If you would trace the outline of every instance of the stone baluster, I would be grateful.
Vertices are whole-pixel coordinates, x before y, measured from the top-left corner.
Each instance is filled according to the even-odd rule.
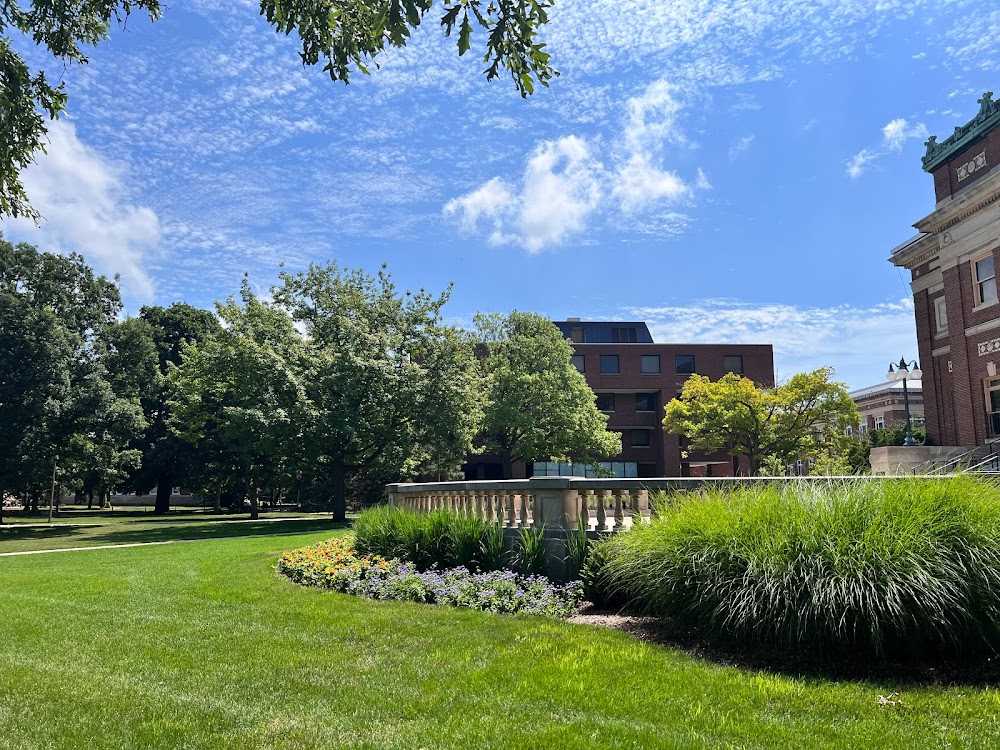
[[[506,514],[506,526],[513,529],[516,525],[516,508],[515,504],[516,500],[516,495],[505,491],[502,495]]]
[[[475,493],[476,511],[476,517],[480,520],[488,520],[486,504],[488,501],[488,494],[484,491],[481,490]]]
[[[537,528],[542,525],[541,510],[541,506],[536,495],[533,491],[530,495],[530,501],[532,525]]]
[[[525,527],[529,525],[528,500],[528,496],[526,492],[522,492],[517,495],[519,502],[519,506],[518,527]]]
[[[624,525],[624,510],[623,506],[625,498],[628,496],[628,491],[623,489],[619,489],[614,492],[615,501],[614,512],[614,522],[613,527],[616,531],[621,530]]]
[[[649,494],[647,489],[640,489],[638,493],[638,514],[641,520],[648,520],[650,516],[649,505]]]
[[[597,511],[596,516],[596,530],[603,532],[606,528],[607,517],[606,510],[606,506],[610,500],[611,490],[603,489],[595,492],[596,498]]]
[[[581,489],[579,492],[579,517],[583,530],[589,529],[590,521],[590,497],[594,491],[587,489]]]
[[[495,491],[491,490],[487,490],[485,493],[486,505],[486,514],[485,521],[492,523],[496,523],[498,519],[496,501],[497,499]]]

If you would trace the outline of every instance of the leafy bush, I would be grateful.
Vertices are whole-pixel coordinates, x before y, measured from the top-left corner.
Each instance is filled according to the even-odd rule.
[[[354,526],[357,550],[362,554],[401,559],[413,564],[419,570],[465,566],[471,570],[494,569],[502,567],[502,528],[498,547],[496,525],[476,518],[460,515],[444,509],[421,513],[383,506],[367,510],[360,514]]]
[[[604,596],[616,596],[652,613],[679,618],[712,639],[790,648],[886,655],[922,655],[1000,649],[1000,492],[995,484],[968,476],[944,480],[924,478],[754,485],[726,491],[710,489],[658,505],[659,518],[618,535],[594,550],[584,579]]]
[[[608,577],[608,565],[612,548],[609,543],[613,537],[610,533],[603,538],[589,544],[585,561],[580,571],[580,578],[584,587],[584,595],[587,600],[600,607],[623,605],[627,603],[614,589]]]
[[[507,570],[475,574],[463,567],[442,571],[418,572],[413,565],[360,554],[354,548],[352,539],[348,537],[285,553],[279,560],[277,570],[297,582],[373,599],[424,602],[501,613],[523,613],[567,617],[578,607],[583,597],[583,587],[578,581],[564,586],[556,584],[541,576],[521,576]]]

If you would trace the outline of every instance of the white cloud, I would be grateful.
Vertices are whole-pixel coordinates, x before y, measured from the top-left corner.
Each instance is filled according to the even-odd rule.
[[[774,346],[776,373],[779,379],[824,366],[834,366],[838,378],[856,388],[880,382],[891,359],[904,355],[911,358],[916,356],[916,340],[912,301],[905,299],[868,306],[804,307],[782,303],[760,304],[729,300],[694,302],[690,305],[635,308],[622,311],[627,319],[647,320],[655,340],[666,343],[683,341],[695,343],[770,343]]]
[[[620,211],[638,231],[652,225],[648,218],[636,216],[655,207],[672,227],[684,226],[686,216],[673,212],[663,213],[661,205],[691,198],[695,191],[711,189],[705,173],[699,169],[693,184],[663,165],[664,144],[686,144],[686,137],[677,120],[682,109],[675,87],[659,80],[625,103],[621,138],[602,160],[593,155],[593,144],[575,134],[541,142],[528,158],[519,193],[513,195],[502,177],[494,177],[480,187],[445,203],[444,215],[457,217],[461,229],[468,234],[477,230],[484,219],[491,225],[489,237],[490,244],[520,244],[533,254],[562,243],[570,236],[584,231],[590,218],[602,209],[608,211],[607,198],[615,200]]]
[[[862,175],[866,170],[869,163],[876,159],[880,154],[865,148],[853,156],[846,164],[846,173],[851,179],[855,179]]]
[[[478,189],[448,202],[444,208],[445,215],[457,217],[464,232],[476,231],[482,219],[491,225],[490,242],[494,244],[517,243],[534,253],[563,242],[568,235],[582,230],[588,217],[597,207],[601,198],[602,166],[591,157],[590,148],[586,141],[576,136],[569,136],[553,141],[544,141],[537,146],[527,161],[519,192],[515,195],[501,178],[493,178]]]
[[[927,138],[929,134],[925,125],[919,122],[911,124],[904,118],[898,118],[891,121],[882,129],[884,145],[891,151],[900,151],[907,140],[915,138],[922,139]]]
[[[46,154],[38,154],[36,162],[23,172],[22,179],[30,201],[43,217],[40,228],[23,219],[4,221],[1,226],[20,239],[36,244],[43,250],[80,253],[103,273],[120,274],[126,291],[140,300],[147,301],[153,298],[154,286],[144,267],[147,252],[159,244],[160,226],[156,213],[148,207],[130,205],[128,200],[121,170],[80,140],[73,125],[62,120],[49,123],[49,143]]]
[[[665,81],[661,80],[650,85],[638,96],[630,98],[626,106],[627,119],[624,131],[625,146],[631,153],[638,153],[650,150],[657,150],[665,143],[685,143],[685,138],[677,123],[682,106],[676,95],[677,89]]]
[[[734,160],[743,152],[749,149],[755,139],[755,135],[743,136],[731,146],[729,150],[729,156],[730,160]]]
[[[664,170],[651,163],[648,157],[642,154],[633,154],[629,160],[613,177],[612,194],[619,199],[622,211],[627,214],[632,214],[662,199],[676,200],[692,194],[692,189],[677,173]]]

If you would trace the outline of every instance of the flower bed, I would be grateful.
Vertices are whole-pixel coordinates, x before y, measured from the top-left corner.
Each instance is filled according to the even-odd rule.
[[[295,582],[373,599],[421,602],[501,613],[522,613],[567,617],[575,611],[583,598],[583,586],[578,582],[562,585],[556,584],[542,576],[523,576],[507,570],[473,573],[463,567],[440,571],[434,570],[418,572],[412,564],[357,553],[351,537],[343,537],[285,553],[278,561],[277,570]]]

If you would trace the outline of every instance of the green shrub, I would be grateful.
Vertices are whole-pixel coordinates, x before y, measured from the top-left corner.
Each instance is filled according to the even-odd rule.
[[[659,518],[618,535],[593,551],[585,580],[604,596],[615,596],[652,613],[680,619],[712,639],[790,648],[882,655],[917,655],[1000,649],[1000,492],[995,484],[968,476],[944,480],[917,478],[880,481],[842,481],[752,485],[726,491],[710,489],[658,505]]]
[[[626,600],[616,591],[608,577],[608,562],[610,558],[612,548],[610,544],[613,535],[609,534],[603,538],[589,544],[585,562],[580,571],[580,578],[584,586],[584,597],[598,607],[607,607],[627,604]]]
[[[584,568],[590,551],[591,542],[588,536],[588,521],[582,517],[578,521],[577,529],[567,531],[567,556],[571,571],[571,579],[579,579]]]

